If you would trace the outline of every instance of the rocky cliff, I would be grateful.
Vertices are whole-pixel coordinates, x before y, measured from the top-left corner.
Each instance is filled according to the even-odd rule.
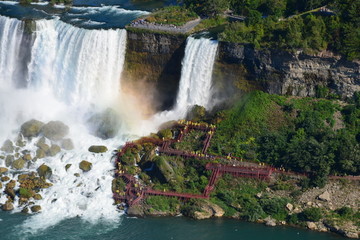
[[[344,98],[352,96],[355,91],[360,91],[360,62],[348,61],[329,52],[311,56],[300,52],[295,54],[278,50],[257,50],[248,45],[225,42],[220,42],[213,72],[214,95],[212,99],[221,100],[228,99],[230,95],[235,97],[243,92],[255,90],[262,90],[269,93],[285,95],[306,96],[314,97],[319,94],[335,94]],[[128,42],[123,79],[123,86],[144,97],[151,105],[156,106],[155,110],[166,109],[172,106],[176,97],[181,71],[181,64],[184,54],[186,42],[186,36],[145,32],[130,31],[128,33]]]
[[[128,30],[127,49],[125,58],[125,62],[122,80],[123,87],[133,93],[136,93],[136,97],[142,100],[146,99],[146,102],[151,105],[153,110],[160,110],[168,108],[172,106],[175,100],[181,73],[181,62],[184,56],[186,36],[180,35],[163,34],[142,32]]]
[[[340,96],[344,98],[352,96],[355,91],[360,91],[360,63],[348,61],[338,56],[328,53],[323,53],[316,56],[312,56],[301,53],[293,54],[285,51],[269,50],[255,50],[249,45],[221,42],[219,45],[219,51],[218,60],[215,66],[214,77],[215,83],[222,82],[227,82],[226,86],[231,86],[243,91],[248,91],[254,89],[260,89],[270,93],[312,97],[317,95],[321,89]]]

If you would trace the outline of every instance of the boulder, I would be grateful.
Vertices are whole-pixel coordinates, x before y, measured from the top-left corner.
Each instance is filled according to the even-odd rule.
[[[63,138],[67,135],[69,131],[69,127],[62,122],[60,121],[50,121],[50,122],[46,124],[41,128],[41,132],[43,135],[45,137],[51,140],[57,141],[62,139]]]
[[[46,145],[46,141],[45,137],[41,137],[43,138],[40,138],[36,145],[37,147],[45,152],[47,152],[49,149],[50,147],[47,143]]]
[[[20,188],[19,191],[20,197],[23,198],[28,199],[34,196],[35,194],[33,190],[24,188]]]
[[[94,146],[90,146],[88,150],[89,152],[98,153],[103,153],[108,151],[108,150],[106,146],[98,145],[92,145]]]
[[[12,167],[18,170],[22,169],[24,168],[26,161],[22,158],[20,158],[12,162]]]
[[[14,149],[15,149],[12,141],[8,140],[6,140],[3,144],[0,150],[3,151],[7,153],[13,153]]]
[[[94,114],[88,121],[90,133],[100,138],[105,139],[112,138],[116,136],[120,128],[121,119],[118,115],[115,110],[114,110],[110,108],[107,109],[101,113]]]
[[[89,162],[85,160],[84,160],[80,162],[79,167],[79,168],[85,172],[87,172],[91,170],[92,168],[92,163]]]
[[[14,207],[12,203],[10,203],[12,202],[8,200],[7,202],[6,200],[6,203],[2,205],[2,210],[5,211],[10,211],[14,209]]]
[[[215,204],[208,201],[201,203],[200,208],[200,210],[193,213],[193,217],[198,220],[205,219],[212,217],[221,217],[223,216],[225,212],[222,208]]]
[[[139,217],[144,217],[145,213],[144,214],[144,209],[139,205],[135,205],[133,206],[129,206],[127,210],[127,214],[130,216]]]
[[[6,167],[10,167],[12,164],[14,160],[15,159],[13,155],[7,155],[5,159],[5,163]]]
[[[26,142],[21,134],[20,133],[17,137],[16,142],[15,140],[15,145],[19,147],[24,147],[26,144]]]
[[[318,198],[319,200],[328,202],[331,201],[330,193],[327,191],[324,192],[324,193],[318,196]]]
[[[266,227],[267,226],[272,226],[273,227],[277,225],[276,222],[276,220],[269,216],[268,217],[264,219]]]
[[[26,214],[29,213],[29,208],[28,207],[24,207],[21,212]]]
[[[8,172],[8,169],[4,167],[0,167],[0,174],[2,174]]]
[[[25,156],[24,154],[22,158],[26,161],[31,161],[32,159],[31,154],[25,154]]]
[[[41,206],[39,205],[35,205],[31,207],[31,211],[34,213],[41,211]]]
[[[45,151],[39,148],[36,150],[36,158],[39,159],[46,157],[46,155]]]
[[[28,121],[23,124],[22,124],[20,132],[24,137],[29,138],[35,137],[39,135],[41,130],[44,125],[44,123],[40,121],[33,119],[29,121]]]
[[[41,200],[42,198],[43,197],[39,194],[36,194],[32,197],[36,200]]]
[[[63,139],[61,142],[61,147],[66,150],[70,150],[74,149],[74,145],[71,139],[67,138],[68,139]]]
[[[316,224],[313,222],[307,222],[306,224],[308,229],[312,230],[316,230],[317,228]]]
[[[37,170],[38,175],[43,178],[48,179],[52,176],[52,169],[48,166],[44,164],[40,166]]]
[[[286,209],[291,212],[294,208],[294,207],[291,203],[287,203],[286,205]]]
[[[52,157],[59,153],[60,151],[61,153],[61,149],[60,146],[56,145],[57,144],[53,144],[46,153],[47,153],[47,155]]]
[[[10,197],[13,199],[15,198],[15,193],[14,189],[16,185],[16,181],[15,180],[11,180],[10,182],[6,184],[4,192]]]

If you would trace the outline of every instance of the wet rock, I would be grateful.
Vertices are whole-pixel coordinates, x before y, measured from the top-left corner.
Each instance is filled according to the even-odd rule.
[[[29,213],[29,208],[28,207],[24,207],[21,212],[26,214]]]
[[[98,153],[103,153],[108,151],[108,150],[106,146],[98,145],[92,145],[94,146],[90,146],[88,150],[89,152]]]
[[[324,192],[324,193],[318,196],[318,199],[324,201],[328,202],[331,201],[330,193],[327,191]]]
[[[24,180],[29,178],[29,175],[27,174],[21,174],[19,175],[18,176],[18,181],[20,182],[24,181]]]
[[[69,131],[69,127],[62,122],[60,121],[50,121],[50,122],[46,124],[42,127],[41,132],[43,135],[45,137],[51,140],[57,141],[62,139],[63,138],[67,135]]]
[[[79,167],[79,168],[85,172],[87,172],[91,170],[92,168],[92,163],[91,163],[87,161],[84,160],[80,162]]]
[[[13,153],[14,149],[15,149],[12,141],[8,140],[6,140],[3,144],[0,150],[3,151],[7,153]]]
[[[36,200],[41,200],[42,198],[41,194],[36,194],[32,197]]]
[[[14,207],[12,203],[10,202],[12,201],[6,201],[6,203],[2,205],[2,210],[5,211],[10,211],[14,209]]]
[[[4,173],[8,172],[8,169],[4,167],[0,167],[0,175]]]
[[[264,219],[266,227],[267,226],[272,226],[273,227],[277,225],[276,222],[276,220],[269,216],[268,217]]]
[[[15,193],[14,189],[16,185],[16,181],[15,180],[11,180],[10,182],[6,184],[5,189],[6,190],[4,192],[10,197],[12,198],[10,199],[14,199],[15,197]]]
[[[73,164],[66,164],[65,168],[66,172],[72,165]]]
[[[348,238],[352,238],[355,239],[359,238],[359,233],[357,232],[349,231],[345,231],[343,235]]]
[[[35,205],[31,207],[31,211],[34,213],[41,211],[41,206],[39,205]]]
[[[74,176],[76,177],[80,177],[80,174],[79,173],[75,173]]]
[[[20,158],[12,162],[12,167],[18,170],[23,169],[25,165],[26,161],[24,159]]]
[[[0,189],[2,189],[3,185],[2,186],[2,182],[0,182]],[[0,196],[1,198],[1,193]]]
[[[46,142],[46,141],[45,137],[41,137],[43,138],[40,138],[36,145],[37,147],[45,152],[47,152],[48,151],[50,147]]]
[[[45,151],[39,148],[36,150],[36,158],[39,159],[46,157],[46,155]]]
[[[43,178],[48,179],[52,176],[52,169],[48,166],[44,164],[40,166],[37,170],[38,175]]]
[[[121,121],[118,115],[115,110],[114,110],[110,108],[107,109],[101,113],[95,114],[88,120],[90,132],[94,135],[100,138],[105,139],[112,138],[116,136],[120,128],[120,125]]]
[[[11,179],[7,176],[3,176],[2,178],[1,176],[1,181],[4,182],[6,182],[10,180]]]
[[[61,150],[60,146],[59,146],[55,144],[51,145],[50,149],[46,152],[48,156],[54,157],[52,156],[54,156],[60,152],[61,152]]]
[[[10,167],[12,164],[12,163],[14,160],[15,159],[13,155],[8,155],[7,157],[6,155],[5,162],[6,167]]]
[[[26,142],[21,134],[19,134],[16,140],[15,145],[19,147],[24,147],[26,144]]]
[[[286,209],[291,212],[294,208],[294,207],[291,203],[287,203],[286,205]]]
[[[26,161],[31,161],[32,159],[31,154],[25,154],[22,158]]]
[[[74,149],[74,145],[71,139],[67,138],[69,139],[63,139],[61,142],[61,147],[66,150],[70,150]]]
[[[35,137],[39,135],[41,130],[44,125],[44,123],[40,121],[33,119],[29,121],[28,121],[23,124],[22,124],[20,132],[24,137],[29,138]]]

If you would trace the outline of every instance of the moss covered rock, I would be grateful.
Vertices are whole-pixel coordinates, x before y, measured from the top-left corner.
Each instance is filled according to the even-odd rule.
[[[89,162],[85,160],[84,160],[80,162],[79,167],[79,168],[85,172],[87,172],[91,170],[92,168],[92,163]]]
[[[162,129],[164,130],[160,130],[158,133],[158,136],[162,139],[172,139],[173,135],[171,129]]]
[[[98,145],[92,145],[94,146],[90,146],[88,150],[89,152],[98,153],[103,153],[108,151],[108,148],[106,146]]]
[[[199,121],[203,119],[206,115],[206,110],[203,106],[195,105],[194,105],[191,110],[188,114],[186,118],[191,120],[194,121]]]
[[[52,169],[48,166],[44,164],[40,166],[37,170],[37,172],[39,176],[44,178],[47,179],[51,177],[52,175]]]
[[[3,151],[7,153],[12,153],[15,149],[12,141],[8,140],[6,140],[3,144],[0,150]]]
[[[12,167],[18,170],[23,169],[25,165],[26,161],[22,158],[18,158],[18,159],[12,162]]]
[[[58,141],[56,140],[60,140],[63,138],[67,135],[69,131],[69,127],[62,122],[60,121],[50,121],[50,122],[46,124],[42,127],[41,132],[43,135],[45,137],[51,140]]]
[[[34,196],[35,194],[35,192],[33,190],[24,188],[20,188],[19,190],[19,194],[21,198],[25,198],[28,199]]]
[[[40,121],[33,119],[29,121],[28,121],[23,124],[22,124],[20,132],[24,137],[30,138],[35,137],[39,135],[41,130],[44,125],[44,123]]]

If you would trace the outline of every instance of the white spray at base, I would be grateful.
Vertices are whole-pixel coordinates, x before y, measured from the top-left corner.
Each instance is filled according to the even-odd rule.
[[[213,67],[216,55],[218,45],[218,41],[205,38],[197,39],[193,37],[188,37],[184,57],[182,61],[182,66],[180,82],[175,105],[173,109],[169,111],[164,111],[157,114],[147,122],[144,124],[146,125],[145,129],[152,129],[156,128],[165,122],[172,120],[177,120],[185,118],[189,110],[195,105],[199,105],[206,108],[210,107],[209,104],[211,95],[212,77]]]
[[[125,142],[125,133],[131,132],[124,123],[118,136],[109,140],[103,140],[89,134],[84,122],[89,111],[110,106],[117,108],[121,108],[120,76],[122,71],[126,47],[126,30],[86,30],[73,27],[58,20],[42,20],[36,21],[36,32],[31,34],[32,40],[27,47],[31,49],[31,53],[27,62],[19,61],[19,56],[25,36],[24,23],[14,19],[0,16],[0,146],[6,138],[14,140],[19,131],[19,127],[22,123],[31,119],[35,119],[45,122],[56,120],[62,121],[71,128],[68,137],[73,140],[75,146],[74,150],[63,150],[54,157],[47,157],[39,159],[29,166],[28,171],[35,171],[43,163],[51,167],[53,173],[51,179],[53,186],[40,192],[43,198],[35,203],[42,206],[42,212],[32,216],[23,223],[23,232],[32,232],[52,226],[67,218],[80,217],[86,221],[95,222],[101,219],[111,221],[119,220],[118,214],[113,203],[111,187],[114,166],[111,160],[112,150]],[[108,153],[100,154],[89,153],[88,148],[92,145],[106,145],[109,149]],[[34,138],[18,151],[27,149],[34,158],[36,150],[35,144],[39,138]],[[82,172],[79,168],[79,164],[83,159],[92,163],[92,170],[88,172]],[[14,86],[21,70],[21,76],[28,76],[23,80],[25,87],[21,88]],[[18,206],[18,196],[14,200],[15,212],[21,211],[22,207]],[[11,170],[9,174],[13,179],[17,179],[18,172]],[[6,198],[4,193],[0,199],[0,203],[4,203]],[[0,166],[5,168],[5,161],[0,158]],[[65,170],[66,164],[71,164],[69,170]],[[7,154],[0,151],[0,155]],[[4,189],[7,182],[3,182]]]

